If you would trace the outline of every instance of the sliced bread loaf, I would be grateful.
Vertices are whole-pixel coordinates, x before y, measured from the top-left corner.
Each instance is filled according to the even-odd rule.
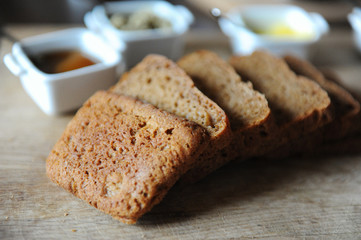
[[[355,122],[360,111],[360,104],[346,89],[336,82],[326,78],[323,73],[310,63],[294,56],[285,56],[284,58],[286,62],[289,66],[296,74],[304,76],[316,82],[325,90],[326,90],[331,100],[331,103],[334,108],[335,114],[335,119],[329,124],[322,129],[324,137],[324,141],[327,141],[344,137],[354,129],[356,123]],[[329,78],[334,78],[336,77],[331,77],[329,74]]]
[[[348,105],[346,113],[349,112],[347,115],[355,119],[351,121],[353,126],[350,130],[349,128],[350,133],[347,135],[361,135],[361,93],[355,89],[345,83],[345,82],[334,70],[324,68],[320,70],[327,80],[332,82],[340,87],[349,93],[353,98],[353,100],[350,98],[347,99],[351,100]],[[357,110],[359,112],[355,115],[357,116],[352,117]],[[354,100],[357,101],[358,105],[354,103]]]
[[[197,87],[206,95],[224,109],[227,115],[230,119],[233,136],[232,142],[228,147],[217,154],[213,159],[212,165],[199,166],[198,168],[194,168],[189,171],[188,175],[193,175],[191,179],[196,180],[197,176],[202,177],[211,172],[236,157],[240,157],[253,156],[267,136],[267,128],[270,127],[270,111],[267,100],[265,99],[264,95],[254,90],[250,82],[243,82],[240,77],[230,65],[216,54],[206,50],[200,50],[182,57],[177,63],[192,79]]]
[[[158,55],[150,55],[145,58],[141,62],[128,72],[124,74],[117,84],[111,88],[111,92],[132,96],[152,104],[159,108],[197,123],[206,129],[210,136],[210,143],[208,148],[203,152],[201,157],[195,163],[195,167],[214,164],[208,161],[214,153],[228,145],[231,140],[231,131],[228,118],[225,113],[220,107],[201,92],[194,84],[191,78],[179,67],[173,62],[165,57]]]
[[[320,70],[327,80],[332,82],[348,92],[348,93],[352,95],[353,99],[346,97],[350,101],[345,101],[346,105],[346,108],[341,108],[345,114],[345,116],[341,118],[346,119],[346,123],[343,123],[342,126],[346,126],[346,135],[341,138],[336,139],[325,136],[326,140],[323,144],[316,148],[311,152],[312,155],[323,156],[348,155],[361,154],[361,111],[358,111],[358,114],[354,115],[358,108],[359,110],[359,105],[361,102],[361,94],[348,86],[344,82],[333,70],[327,69]],[[337,132],[345,133],[342,129],[336,129],[336,133]],[[354,100],[356,100],[359,104],[355,104]],[[352,123],[348,126],[347,122]],[[335,135],[331,133],[331,136],[334,137]],[[337,115],[337,108],[336,109],[336,117]],[[328,133],[333,131],[329,130]]]
[[[108,92],[100,91],[91,97],[76,114],[66,128],[62,136],[54,147],[46,161],[47,174],[51,180],[70,192],[102,211],[126,223],[133,223],[162,199],[167,192],[184,173],[192,166],[208,143],[209,138],[207,132],[197,124],[158,109],[153,106],[131,98]]]
[[[277,58],[265,52],[257,51],[249,56],[234,56],[230,58],[229,62],[243,78],[252,82],[256,90],[264,93],[268,101],[273,115],[279,127],[278,136],[270,145],[274,145],[277,141],[279,146],[293,139],[313,131],[332,120],[332,115],[330,109],[330,99],[325,91],[315,82],[305,77],[296,75],[288,66],[283,59]],[[271,146],[269,150],[275,147]]]
[[[321,87],[327,91],[330,97],[334,112],[334,120],[312,133],[293,141],[272,153],[272,157],[276,157],[294,155],[308,155],[333,154],[342,152],[344,153],[356,151],[354,142],[359,142],[356,131],[357,132],[360,127],[360,103],[342,86],[341,82],[335,74],[328,71],[326,75],[310,63],[306,61],[293,56],[285,56],[284,59],[290,67],[295,73],[309,78],[318,83]]]
[[[264,96],[264,95],[254,90],[250,82],[243,82],[241,78],[229,64],[213,52],[206,50],[200,50],[182,57],[177,63],[192,79],[197,87],[210,98],[218,104],[226,113],[230,119],[231,127],[233,131],[250,127],[263,123],[265,119],[269,116],[270,112],[267,101]]]

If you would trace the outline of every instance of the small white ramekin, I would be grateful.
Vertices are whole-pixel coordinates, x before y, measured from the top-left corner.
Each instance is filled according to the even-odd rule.
[[[229,38],[231,42],[233,53],[237,55],[248,55],[257,50],[266,50],[276,55],[281,56],[285,54],[292,54],[303,58],[307,58],[310,45],[314,43],[330,30],[327,22],[319,13],[310,13],[296,6],[290,5],[252,5],[237,7],[226,13],[227,18],[219,18],[219,24],[220,28]],[[302,31],[312,33],[307,37],[277,36],[273,35],[257,34],[247,27],[245,20],[250,21],[254,25],[261,29],[269,28],[272,24],[276,24],[280,23],[295,29],[295,31]]]
[[[353,37],[355,45],[359,52],[361,52],[361,8],[357,7],[355,7],[352,12],[348,14],[348,20],[353,30]]]
[[[35,102],[46,114],[53,115],[61,114],[70,111],[75,110],[82,105],[84,101],[96,91],[100,89],[107,89],[116,82],[118,77],[124,68],[121,55],[107,44],[103,39],[87,29],[83,28],[73,28],[25,38],[14,44],[12,48],[12,52],[4,56],[4,63],[12,73],[20,78],[22,85],[26,91]],[[53,74],[48,74],[41,71],[35,66],[29,58],[30,55],[35,55],[47,52],[63,50],[78,50],[98,60],[96,64],[81,68],[65,72]]]
[[[190,25],[194,19],[192,13],[186,8],[180,5],[176,6],[164,1],[121,1],[117,2],[107,2],[102,5],[95,6],[92,11],[87,13],[84,17],[85,26],[102,36],[115,48],[122,52],[124,50],[123,54],[124,60],[128,68],[133,66],[139,62],[148,54],[155,53],[163,55],[171,59],[176,60],[182,56],[184,48],[184,41],[183,36],[188,30]],[[115,13],[122,13],[127,15],[143,9],[150,10],[159,16],[169,21],[173,26],[169,29],[154,29],[127,31],[117,29],[112,25],[108,16]],[[123,46],[123,41],[126,46]]]

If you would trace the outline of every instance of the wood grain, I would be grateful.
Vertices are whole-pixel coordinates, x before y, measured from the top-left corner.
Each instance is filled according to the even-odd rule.
[[[343,156],[323,158],[298,158],[275,160],[256,159],[226,166],[200,182],[190,186],[175,186],[161,203],[145,216],[135,225],[124,225],[69,194],[49,181],[45,174],[45,159],[72,116],[50,117],[41,112],[23,90],[18,79],[12,76],[2,63],[0,69],[0,239],[202,239],[361,239],[361,156]],[[350,31],[342,29],[334,32],[314,50],[319,53],[314,60],[318,65],[331,67],[345,79],[350,86],[360,87],[361,60],[354,50]],[[59,26],[13,26],[10,30],[18,36],[24,36],[59,28]],[[187,52],[199,48],[209,48],[226,57],[230,54],[227,43],[214,45],[211,41],[198,46],[188,41]],[[1,56],[10,51],[11,44],[3,42],[1,49]],[[343,50],[342,59],[334,56]]]

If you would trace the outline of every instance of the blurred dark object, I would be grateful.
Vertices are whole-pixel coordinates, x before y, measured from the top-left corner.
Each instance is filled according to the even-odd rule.
[[[0,1],[0,18],[2,24],[11,23],[45,23],[43,22],[52,23],[77,23],[82,22],[83,17],[85,13],[93,8],[98,2],[97,0],[12,0],[10,1]]]
[[[361,0],[347,0],[348,2],[357,7],[361,7]]]
[[[110,1],[112,0],[0,0],[0,24],[17,23],[83,23],[84,14],[89,11],[95,6],[104,2]],[[195,22],[193,26],[212,27],[218,26],[213,22],[209,21],[208,17],[194,8],[184,0],[169,0],[169,2],[175,5],[184,5],[192,11],[196,17]]]
[[[320,14],[330,23],[334,23],[338,24],[347,22],[347,14],[351,12],[354,4],[350,2],[352,0],[272,0],[274,1],[266,0],[224,0],[220,1],[214,0],[183,0],[190,5],[193,5],[193,8],[197,8],[201,11],[205,13],[209,13],[209,9],[216,7],[220,9],[225,13],[235,7],[250,5],[267,4],[287,4],[299,6],[309,12],[316,12]],[[361,2],[361,0],[353,0],[356,2]]]

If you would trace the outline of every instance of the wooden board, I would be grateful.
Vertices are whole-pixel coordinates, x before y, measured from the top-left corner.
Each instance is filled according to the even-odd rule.
[[[19,81],[1,63],[0,68],[0,239],[296,239],[361,239],[361,156],[343,156],[323,158],[296,158],[280,160],[255,160],[226,166],[202,181],[191,186],[173,188],[163,201],[135,225],[125,225],[113,219],[66,192],[49,181],[45,174],[45,159],[72,116],[50,117],[41,112],[24,91]],[[354,49],[350,31],[336,28],[320,45],[316,46],[314,60],[318,65],[331,67],[352,86],[360,89],[361,59]],[[228,42],[219,42],[219,32],[214,32],[215,36],[206,41],[196,33],[191,33],[187,38],[186,50],[190,51],[201,48],[210,48],[225,57],[230,55]],[[70,26],[48,26],[14,26],[8,29],[19,38]],[[1,56],[10,51],[11,44],[2,41]]]

